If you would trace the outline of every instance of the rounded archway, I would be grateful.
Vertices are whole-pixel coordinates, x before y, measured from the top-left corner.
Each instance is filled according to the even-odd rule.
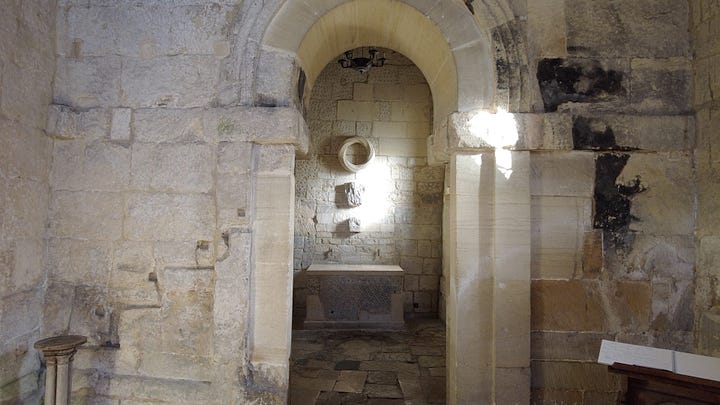
[[[496,77],[490,41],[487,35],[479,29],[476,20],[462,2],[440,2],[430,6],[421,1],[374,0],[329,2],[320,0],[303,2],[286,2],[270,22],[261,42],[261,59],[270,60],[291,56],[303,71],[306,78],[299,93],[307,95],[322,69],[337,55],[349,49],[372,45],[393,49],[407,56],[423,73],[431,89],[434,108],[433,127],[430,145],[431,156],[442,160],[446,142],[447,117],[450,113],[492,108],[495,104]],[[257,70],[255,83],[272,83],[277,72],[270,70]]]
[[[244,53],[255,62],[243,71],[241,77],[251,79],[251,85],[241,89],[241,102],[263,107],[299,106],[320,72],[335,56],[347,50],[364,46],[375,46],[393,49],[404,54],[417,65],[426,78],[432,93],[433,127],[428,139],[428,158],[434,163],[447,163],[445,197],[450,202],[443,225],[443,246],[453,246],[442,262],[452,269],[449,277],[447,361],[448,397],[452,402],[489,402],[501,388],[511,382],[519,388],[517,398],[529,395],[529,325],[519,322],[517,327],[506,327],[508,322],[529,314],[529,267],[525,265],[529,254],[529,243],[522,242],[522,254],[515,254],[517,249],[495,248],[495,241],[518,229],[525,233],[530,212],[521,211],[521,219],[507,217],[503,210],[496,210],[507,196],[519,197],[518,206],[530,206],[527,188],[512,192],[527,181],[527,152],[513,152],[518,173],[508,182],[495,177],[494,147],[462,145],[448,139],[448,118],[456,112],[489,111],[506,106],[502,99],[518,85],[508,78],[506,61],[519,54],[518,47],[509,47],[513,35],[503,36],[507,17],[514,15],[505,0],[482,2],[473,15],[464,2],[457,0],[309,0],[304,1],[270,0],[255,13],[259,20],[250,22],[258,41],[245,44]],[[287,373],[288,346],[269,346],[262,343],[271,327],[263,324],[262,333],[254,332],[252,361],[255,368],[271,367],[279,375]],[[518,286],[511,310],[503,309],[503,313],[517,313],[510,318],[499,318],[497,310],[506,295],[501,291],[509,277]],[[255,319],[265,319],[272,315],[256,302]],[[268,294],[261,284],[257,284],[255,296]],[[277,264],[277,272],[287,272],[287,262]],[[289,333],[290,316],[286,325],[276,325]],[[496,272],[497,264],[504,269]]]

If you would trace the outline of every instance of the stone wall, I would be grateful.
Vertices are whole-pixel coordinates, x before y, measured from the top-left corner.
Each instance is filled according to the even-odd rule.
[[[720,356],[720,274],[717,261],[720,254],[720,223],[718,219],[718,213],[720,201],[720,170],[717,153],[719,145],[718,129],[720,125],[720,5],[717,1],[690,1],[691,13],[691,31],[693,43],[694,63],[694,81],[693,104],[696,115],[697,140],[695,154],[698,199],[696,237],[697,260],[696,293],[696,343],[697,351],[707,355]]]
[[[70,332],[88,335],[91,341],[76,357],[76,398],[98,398],[98,402],[284,403],[289,330],[282,329],[289,305],[290,290],[293,172],[299,177],[298,195],[309,172],[322,174],[322,204],[298,201],[297,270],[316,260],[370,260],[395,260],[411,269],[406,288],[424,294],[423,282],[437,284],[438,201],[442,188],[442,169],[427,168],[421,155],[397,153],[423,150],[420,132],[407,137],[375,136],[376,127],[393,132],[430,118],[407,118],[403,91],[374,100],[389,81],[421,77],[417,72],[400,75],[398,65],[367,81],[341,80],[339,87],[315,86],[319,96],[306,105],[310,125],[328,138],[315,137],[310,158],[293,167],[295,148],[303,149],[303,123],[287,93],[298,83],[290,56],[254,59],[265,27],[280,2],[200,1],[111,1],[61,0],[55,17],[55,4],[12,1],[3,10],[0,27],[0,264],[4,281],[0,290],[1,401],[31,394],[38,384],[39,360],[29,345],[41,335]],[[456,326],[468,319],[486,319],[495,331],[473,324],[461,330],[483,332],[483,353],[498,370],[482,369],[482,377],[497,382],[498,395],[515,393],[531,379],[534,401],[604,403],[617,399],[620,383],[595,362],[600,338],[717,354],[717,177],[712,154],[717,125],[718,7],[714,1],[690,1],[537,0],[474,2],[477,26],[490,32],[497,72],[496,104],[512,111],[521,138],[514,155],[518,188],[487,167],[496,160],[476,146],[476,139],[448,139],[447,156],[489,178],[458,175],[454,182],[473,190],[468,216],[479,221],[452,225],[477,238],[455,241],[470,257],[485,256],[482,289],[463,291],[478,307],[457,301]],[[387,165],[401,209],[378,228],[342,239],[336,226],[351,209],[337,207],[338,187],[353,178],[339,169],[335,155],[340,139],[352,135],[370,136]],[[504,197],[522,193],[530,207],[532,292],[520,287],[494,255],[524,259],[528,249],[523,242],[514,256],[512,231],[527,228]],[[470,10],[432,1],[424,10],[460,46],[478,27],[457,24]],[[459,372],[457,399],[480,387],[474,352],[447,368]],[[458,78],[474,77],[478,61],[462,59],[465,47],[456,50]],[[512,333],[530,315],[532,366],[529,374],[523,336]],[[411,212],[410,190],[428,190],[427,211]],[[490,194],[479,188],[486,179],[504,193]],[[273,72],[267,81],[253,82],[255,70]],[[473,348],[480,335],[457,333]],[[475,99],[470,86],[458,89],[465,99]],[[425,236],[407,239],[403,234],[426,229]],[[47,110],[54,68],[54,104]],[[519,302],[531,295],[530,313]],[[316,208],[326,204],[336,216]],[[423,55],[435,55],[422,43]]]
[[[622,1],[528,1],[529,54],[539,88],[539,102],[527,102],[545,113],[543,128],[531,154],[532,244],[531,254],[532,394],[534,401],[578,403],[612,403],[621,389],[620,380],[595,363],[601,338],[686,351],[692,351],[694,280],[695,271],[693,154],[694,124],[691,112],[692,65],[689,44],[687,3],[672,1]],[[557,18],[547,18],[549,13],[562,16],[566,23],[557,25]]]
[[[277,180],[291,185],[295,145],[304,129],[299,113],[287,108],[222,107],[220,100],[224,64],[230,63],[229,42],[241,5],[235,2],[91,2],[67,0],[59,6],[54,102],[50,107],[47,131],[53,138],[47,260],[48,278],[44,329],[47,334],[74,333],[88,336],[88,342],[75,357],[74,396],[80,400],[121,401],[159,401],[169,403],[249,403],[254,395],[284,395],[288,377],[262,369],[264,359],[254,362],[260,351],[253,351],[253,339],[269,345],[265,336],[252,335],[251,312],[266,320],[254,303],[263,302],[252,294],[251,285],[268,282],[260,276],[252,277],[250,269],[284,262],[290,275],[290,248],[284,260],[278,249],[269,249],[268,240],[278,243],[275,227],[284,218],[272,209],[273,204],[291,201],[291,186],[281,189]],[[285,223],[289,246],[292,213],[284,207]],[[274,314],[282,320],[282,310]]]
[[[442,166],[428,167],[426,139],[432,128],[432,98],[425,78],[412,62],[397,52],[380,49],[387,59],[386,66],[375,68],[364,74],[342,67],[334,60],[320,73],[308,102],[306,115],[311,139],[310,155],[305,159],[299,159],[296,164],[295,270],[300,273],[314,263],[381,264],[398,264],[404,269],[405,313],[437,314],[439,280],[441,273],[442,229],[442,201],[444,170]],[[342,168],[337,154],[344,141],[353,136],[368,138],[377,153],[371,165],[354,174]],[[297,317],[304,313],[305,297],[302,273],[296,275],[294,307]],[[344,185],[351,182],[362,188],[362,205],[355,207],[348,205]],[[349,218],[360,219],[360,232],[351,232],[348,226]],[[364,152],[350,149],[349,154],[357,153],[362,161]]]
[[[45,256],[46,246],[45,240],[52,141],[44,132],[48,104],[51,100],[54,69],[55,1],[5,1],[0,14],[0,365],[0,404],[17,400],[38,401],[35,393],[41,380],[39,355],[31,346],[41,337],[42,307],[46,274]]]

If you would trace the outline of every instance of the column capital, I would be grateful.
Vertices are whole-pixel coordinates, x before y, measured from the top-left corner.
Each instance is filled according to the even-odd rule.
[[[38,341],[34,344],[34,348],[42,352],[45,358],[60,356],[65,356],[72,355],[76,351],[78,347],[87,342],[87,337],[79,335],[63,335],[43,339]]]

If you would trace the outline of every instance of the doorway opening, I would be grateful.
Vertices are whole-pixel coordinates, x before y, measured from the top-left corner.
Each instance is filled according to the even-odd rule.
[[[445,169],[443,165],[428,165],[427,140],[433,129],[433,100],[429,85],[420,69],[408,58],[394,50],[376,47],[350,49],[356,56],[373,49],[385,58],[384,66],[371,68],[366,72],[344,67],[335,61],[342,59],[344,53],[331,61],[318,76],[305,106],[305,116],[310,136],[309,153],[295,161],[295,216],[292,349],[290,395],[329,400],[348,398],[423,399],[443,404],[445,396],[444,298],[442,292],[442,224]],[[361,270],[364,265],[400,266],[402,276],[361,277],[343,276],[328,285],[331,291],[319,294],[327,325],[345,328],[357,321],[354,331],[308,330],[308,296],[318,296],[317,289],[307,271],[309,267],[329,264],[351,265]],[[384,319],[382,313],[390,310],[392,296],[399,297],[407,327],[393,333],[383,332],[383,322],[376,332],[360,330],[363,319]]]

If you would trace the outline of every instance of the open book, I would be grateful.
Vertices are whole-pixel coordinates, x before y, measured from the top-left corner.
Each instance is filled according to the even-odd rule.
[[[670,371],[679,374],[716,381],[720,381],[720,358],[697,355],[688,353],[610,341],[603,339],[598,358],[598,363],[610,365],[617,363],[639,366]]]

